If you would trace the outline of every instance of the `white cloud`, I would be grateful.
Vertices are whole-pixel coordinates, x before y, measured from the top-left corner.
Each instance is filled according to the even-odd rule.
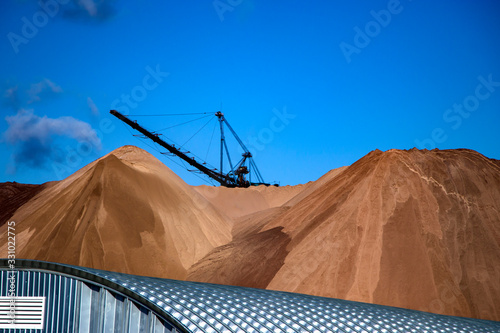
[[[99,114],[99,110],[93,100],[89,97],[87,99],[87,103],[93,115],[98,116]]]
[[[50,136],[55,135],[70,137],[80,141],[86,141],[98,148],[102,145],[96,133],[88,123],[81,121],[69,116],[56,118],[50,118],[46,116],[40,117],[34,114],[32,110],[27,110],[21,109],[15,116],[7,116],[6,121],[10,125],[4,135],[7,141],[11,143],[18,141],[25,141],[34,138],[41,142],[45,142],[50,139]]]
[[[70,117],[49,118],[48,116],[40,117],[34,114],[33,110],[29,110],[21,109],[16,115],[5,118],[9,126],[3,136],[6,142],[15,147],[14,157],[14,161],[19,164],[25,164],[32,167],[38,167],[54,159],[57,154],[56,148],[51,144],[53,137],[58,136],[74,139],[81,143],[84,142],[99,150],[101,149],[101,142],[93,128],[86,122]]]
[[[32,84],[30,89],[28,91],[29,101],[28,99],[28,104],[39,101],[41,100],[41,96],[46,95],[54,94],[58,94],[63,92],[62,88],[49,79],[46,78],[41,81],[37,83]]]

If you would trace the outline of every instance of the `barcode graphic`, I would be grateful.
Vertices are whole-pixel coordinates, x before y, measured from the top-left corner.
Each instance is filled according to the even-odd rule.
[[[43,324],[45,309],[45,297],[10,297],[0,296],[0,328],[32,329],[43,329]]]

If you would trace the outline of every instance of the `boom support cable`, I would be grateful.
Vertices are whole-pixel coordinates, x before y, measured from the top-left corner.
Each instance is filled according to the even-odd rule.
[[[179,116],[190,115],[194,115],[207,114],[207,112],[202,112],[204,113],[192,113],[174,114],[152,114],[148,115],[138,114],[130,114],[126,116],[141,117],[145,117],[162,116]]]
[[[182,147],[184,146],[193,138],[205,127],[214,119],[212,118],[211,120],[210,118],[208,122],[207,122],[196,132],[185,142],[180,146]]]
[[[204,116],[194,119],[178,124],[167,127],[156,131],[154,132],[161,132],[166,130],[172,128],[183,125],[199,120],[204,118],[211,117],[211,115],[207,115],[205,116]]]
[[[214,136],[217,123],[218,122],[214,122],[214,124],[211,137],[208,147],[206,155],[204,160],[206,161],[208,157],[213,140],[213,138]]]

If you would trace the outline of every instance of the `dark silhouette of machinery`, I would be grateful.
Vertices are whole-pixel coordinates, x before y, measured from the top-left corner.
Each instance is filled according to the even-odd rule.
[[[270,184],[264,181],[254,161],[251,153],[239,137],[225,118],[223,113],[219,111],[214,114],[218,118],[221,135],[220,146],[220,170],[208,168],[204,162],[200,163],[195,157],[186,155],[190,152],[183,152],[178,148],[162,139],[158,133],[154,133],[147,130],[135,121],[115,110],[111,110],[110,113],[128,125],[156,143],[168,150],[168,152],[180,158],[204,174],[226,187],[245,187],[261,185],[269,186]],[[242,157],[237,163],[233,165],[227,144],[225,134],[225,126],[229,130],[243,150]],[[231,169],[226,173],[224,173],[224,157],[225,155]],[[256,182],[251,180],[256,178]]]

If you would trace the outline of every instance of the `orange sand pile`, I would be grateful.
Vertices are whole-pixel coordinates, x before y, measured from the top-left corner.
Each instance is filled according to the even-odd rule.
[[[245,226],[243,231],[235,234],[232,242],[216,249],[190,269],[188,278],[193,280],[259,287],[389,305],[445,314],[500,320],[500,189],[500,168],[497,162],[470,150],[430,151],[404,151],[393,150],[386,152],[374,151],[351,166],[342,170],[305,196],[299,194],[300,198],[291,206],[251,215],[238,221]]]
[[[64,180],[44,190],[17,211],[11,219],[17,222],[17,257],[52,261],[135,274],[182,279],[186,277],[186,270],[215,247],[225,244],[231,240],[231,221],[218,212],[211,204],[149,153],[132,146],[125,146],[96,161]],[[0,253],[5,253],[6,249],[3,242]]]
[[[445,314],[500,320],[500,163],[471,150],[374,151],[350,166],[333,170],[318,180],[304,185],[239,189],[188,185],[152,156],[136,147],[126,145],[89,165],[63,181],[48,184],[30,200],[20,206],[11,218],[17,222],[17,257],[53,261],[136,274],[274,289],[396,306]],[[0,255],[5,257],[6,247],[2,241]]]

